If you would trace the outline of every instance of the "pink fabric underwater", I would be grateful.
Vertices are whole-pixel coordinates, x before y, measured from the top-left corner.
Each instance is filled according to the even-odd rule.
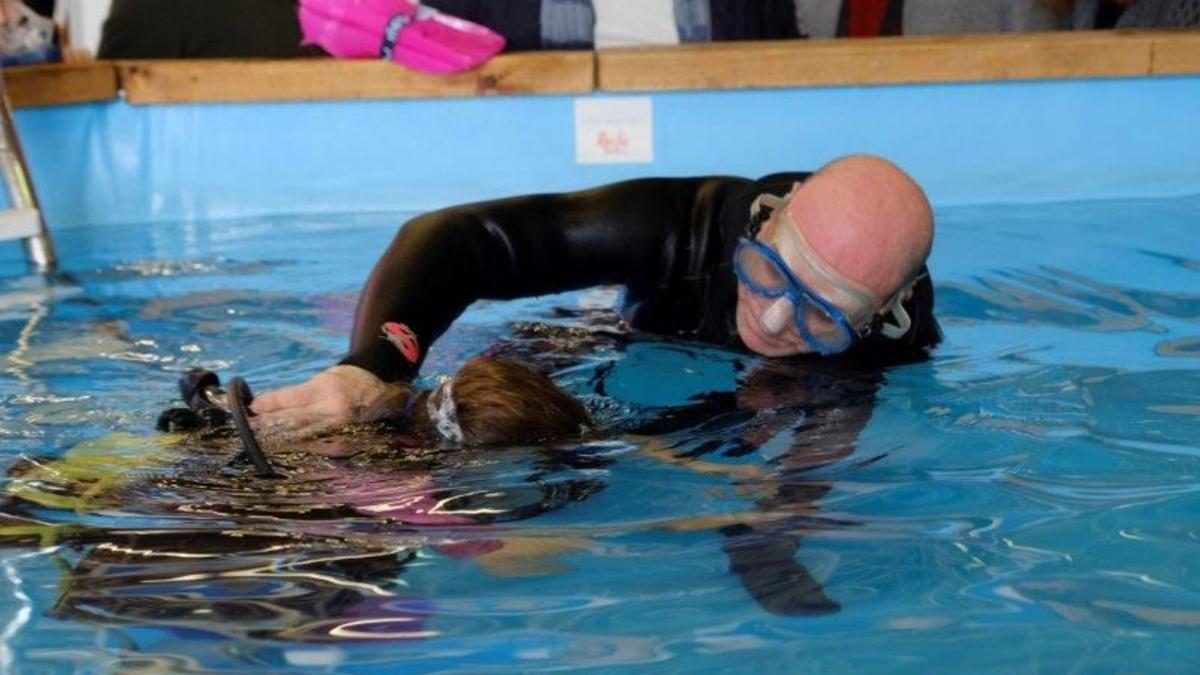
[[[305,44],[317,44],[334,56],[342,58],[381,58],[391,60],[416,70],[440,74],[456,73],[476,67],[504,49],[504,37],[482,26],[406,0],[301,0],[299,18]]]

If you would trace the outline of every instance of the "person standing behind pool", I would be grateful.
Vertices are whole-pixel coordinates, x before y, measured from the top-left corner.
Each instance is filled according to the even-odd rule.
[[[414,377],[422,360],[396,359],[396,347],[381,330],[389,321],[404,320],[413,330],[422,354],[474,300],[517,298],[605,284],[625,286],[621,315],[636,330],[754,352],[769,357],[812,355],[880,366],[922,360],[941,337],[933,312],[933,290],[925,265],[933,239],[932,211],[923,190],[900,168],[879,156],[853,155],[831,162],[814,173],[778,173],[756,180],[723,176],[632,180],[574,193],[531,195],[451,207],[419,216],[406,223],[371,272],[358,305],[349,354],[341,362],[299,385],[263,394],[253,404],[262,425],[309,432],[382,415],[379,402],[388,397],[389,383]]]

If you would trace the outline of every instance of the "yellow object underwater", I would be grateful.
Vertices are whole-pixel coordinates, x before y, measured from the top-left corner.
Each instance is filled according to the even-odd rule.
[[[165,469],[180,456],[175,450],[185,438],[182,434],[167,434],[151,436],[139,436],[127,433],[118,433],[106,437],[85,441],[69,449],[63,457],[47,461],[28,459],[10,479],[4,490],[5,494],[45,507],[80,512],[93,511],[118,504],[121,488],[146,474]]]

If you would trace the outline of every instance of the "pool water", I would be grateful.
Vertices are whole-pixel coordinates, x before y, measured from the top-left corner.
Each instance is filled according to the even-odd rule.
[[[539,364],[590,405],[601,427],[590,438],[565,445],[449,451],[408,447],[371,430],[271,448],[290,477],[270,484],[226,464],[233,445],[224,438],[182,440],[154,432],[156,413],[174,403],[176,374],[194,366],[245,376],[258,391],[296,381],[334,362],[345,347],[357,286],[403,216],[389,213],[76,229],[56,233],[71,279],[44,290],[14,262],[2,268],[0,463],[6,471],[0,521],[0,672],[471,672],[582,669],[591,672],[1108,671],[1179,672],[1195,662],[1200,616],[1200,334],[1200,196],[1167,200],[961,207],[940,209],[932,267],[945,342],[928,361],[877,374],[849,372],[809,363],[767,363],[735,353],[629,335],[612,316],[615,291],[599,289],[511,303],[478,303],[434,348],[424,374],[449,374],[462,359],[492,346]],[[416,523],[405,504],[438,499],[470,518]],[[332,446],[349,457],[316,455]]]

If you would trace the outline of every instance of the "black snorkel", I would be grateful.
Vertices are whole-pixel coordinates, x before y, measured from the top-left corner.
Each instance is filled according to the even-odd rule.
[[[210,427],[222,426],[232,421],[244,448],[232,459],[233,463],[252,462],[260,478],[280,478],[284,476],[275,470],[262,450],[248,421],[253,414],[249,407],[253,400],[253,394],[243,378],[234,376],[226,390],[221,389],[219,377],[210,371],[199,369],[193,369],[184,374],[178,382],[181,396],[188,408],[171,408],[160,414],[156,426],[161,431],[186,431]]]
[[[248,420],[253,414],[249,407],[253,400],[253,396],[248,385],[242,377],[233,377],[225,394],[227,405],[244,448],[233,460],[244,462],[247,457],[254,463],[258,477],[271,478],[279,478],[284,477],[273,468],[259,445]]]

